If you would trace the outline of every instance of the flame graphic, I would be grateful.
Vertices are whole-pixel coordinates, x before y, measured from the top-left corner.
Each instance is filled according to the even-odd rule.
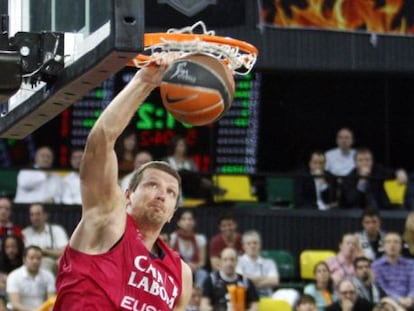
[[[265,9],[262,13],[264,20],[270,21],[274,24],[279,26],[296,27],[324,28],[342,30],[364,30],[370,32],[388,33],[403,34],[414,33],[414,25],[408,26],[407,19],[404,15],[403,5],[405,0],[385,0],[379,5],[377,0],[307,0],[305,6],[300,6],[285,0],[273,0],[275,14],[271,15],[271,10]]]

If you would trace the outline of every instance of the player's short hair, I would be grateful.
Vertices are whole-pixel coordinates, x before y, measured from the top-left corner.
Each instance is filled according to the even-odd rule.
[[[160,170],[169,174],[177,179],[179,185],[179,189],[181,193],[181,178],[177,171],[168,164],[167,162],[163,161],[151,161],[149,162],[144,164],[134,172],[128,187],[129,191],[133,191],[137,188],[141,181],[143,177],[143,173],[146,169],[151,168]],[[179,197],[177,199],[177,204],[178,206]]]

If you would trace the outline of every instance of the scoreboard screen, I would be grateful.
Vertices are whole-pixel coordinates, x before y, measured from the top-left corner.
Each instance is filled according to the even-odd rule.
[[[245,76],[236,76],[236,90],[232,106],[220,120],[210,125],[197,127],[179,122],[169,113],[164,109],[158,89],[154,90],[137,111],[131,121],[130,127],[137,129],[139,148],[149,150],[157,160],[167,155],[168,146],[172,137],[180,135],[185,137],[189,145],[189,152],[202,172],[233,173],[256,173],[257,142],[259,126],[258,118],[260,109],[260,101],[259,94],[261,78],[260,73],[251,73]],[[135,69],[125,68],[90,92],[80,101],[76,103],[62,115],[61,135],[66,136],[70,142],[71,146],[81,147],[85,145],[87,135],[99,116],[113,98],[130,80],[135,73]],[[59,152],[66,157],[67,153],[63,149],[68,147],[62,145]],[[61,162],[65,161],[62,157]]]

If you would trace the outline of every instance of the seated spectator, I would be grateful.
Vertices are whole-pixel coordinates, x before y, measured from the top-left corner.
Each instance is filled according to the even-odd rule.
[[[22,228],[11,221],[12,207],[12,202],[10,198],[6,197],[0,197],[0,247],[5,237],[12,235],[15,235],[22,239],[23,239]]]
[[[219,217],[218,224],[219,230],[220,232],[213,236],[211,238],[209,242],[209,250],[211,269],[214,270],[219,270],[220,261],[220,257],[221,251],[225,248],[230,247],[236,249],[237,253],[242,253],[241,235],[238,231],[238,225],[237,221],[233,215],[229,213],[225,213],[227,214],[223,214]]]
[[[380,303],[373,307],[372,311],[406,311],[408,310],[402,307],[397,303],[395,301],[388,297],[383,297],[385,298],[382,298]]]
[[[46,270],[41,269],[40,266],[42,258],[42,250],[35,246],[29,246],[24,249],[23,260],[24,264],[9,274],[7,282],[7,294],[13,310],[19,311],[34,310],[40,306],[49,298],[55,295],[55,279],[52,273]]]
[[[356,168],[344,177],[342,185],[342,193],[340,205],[345,208],[360,208],[364,209],[368,207],[379,209],[391,209],[392,207],[383,185],[385,179],[397,178],[397,181],[401,183],[406,183],[408,179],[405,170],[401,169],[394,171],[383,167],[374,163],[374,158],[372,152],[367,148],[359,148],[356,152],[355,156]]]
[[[353,133],[350,128],[342,127],[337,133],[336,140],[337,148],[329,149],[326,153],[326,170],[335,176],[340,177],[348,175],[355,167],[355,149],[351,148],[354,142]]]
[[[339,300],[326,308],[326,311],[370,311],[373,306],[370,302],[362,298],[358,297],[355,285],[349,279],[345,278],[339,282],[338,287]]]
[[[133,175],[134,175],[134,172],[138,169],[144,164],[153,160],[153,157],[150,152],[143,150],[142,151],[138,151],[134,159],[134,170],[128,174],[123,177],[120,182],[121,189],[124,191],[128,188]]]
[[[353,262],[356,257],[361,256],[362,250],[360,246],[359,241],[356,235],[352,233],[347,233],[342,236],[342,239],[339,245],[339,250],[336,256],[328,258],[326,261],[329,267],[335,287],[336,287],[341,280],[346,277],[354,277],[355,273]]]
[[[405,257],[401,255],[402,247],[402,239],[399,233],[395,232],[389,232],[385,234],[384,243],[384,248],[385,254],[380,258],[373,262],[372,266],[375,276],[376,283],[383,289],[388,297],[392,299],[404,308],[412,310],[414,306],[414,260]]]
[[[303,294],[298,300],[296,304],[295,309],[297,311],[316,311],[319,309],[317,309],[315,300],[313,296],[307,294]]]
[[[179,253],[181,257],[190,267],[193,273],[194,283],[195,287],[201,287],[206,277],[208,277],[208,273],[204,268],[207,256],[207,240],[205,235],[195,232],[196,221],[194,213],[190,210],[182,210],[178,216],[177,223],[178,229],[171,233],[169,243],[172,248]]]
[[[242,243],[244,254],[239,257],[236,268],[236,272],[251,280],[254,284],[260,297],[271,297],[275,289],[279,283],[279,275],[276,264],[272,259],[261,257],[261,236],[257,231],[251,230],[245,232],[242,236]]]
[[[316,264],[313,271],[315,282],[309,284],[304,287],[304,293],[309,295],[314,298],[318,311],[324,311],[326,307],[330,305],[334,302],[338,300],[329,268],[326,262],[322,261]]]
[[[203,198],[212,201],[212,194],[223,194],[226,190],[218,188],[211,179],[200,175],[199,170],[196,164],[188,154],[188,144],[185,138],[180,136],[176,136],[171,139],[169,150],[169,155],[163,160],[170,164],[174,169],[178,171],[182,179],[182,194],[184,198],[188,197],[195,198]]]
[[[357,295],[362,298],[366,299],[374,305],[380,303],[382,298],[386,296],[385,292],[375,283],[375,279],[374,274],[371,267],[371,260],[365,257],[358,257],[354,260],[355,276],[351,279],[355,286],[357,290]]]
[[[76,148],[71,150],[70,161],[72,171],[67,175],[63,178],[62,187],[62,196],[61,203],[69,205],[81,205],[82,203],[81,196],[80,183],[79,170],[83,153],[84,152],[82,148]]]
[[[6,283],[8,274],[15,269],[19,268],[23,263],[23,254],[24,246],[23,242],[20,238],[15,235],[8,235],[4,240],[1,246],[0,261],[0,297],[6,302]]]
[[[259,297],[253,282],[236,273],[237,257],[238,256],[236,250],[232,248],[226,248],[221,252],[220,261],[220,270],[218,271],[212,272],[203,285],[203,292],[201,302],[201,309],[204,311],[215,311],[238,310],[257,311],[257,308]],[[244,297],[245,299],[241,301],[237,301],[239,297]],[[237,310],[235,305],[243,307]],[[240,290],[244,294],[239,295]]]
[[[42,268],[50,271],[55,274],[57,270],[58,260],[61,256],[68,242],[68,237],[64,228],[60,225],[48,223],[48,214],[43,205],[35,203],[31,205],[29,209],[31,226],[26,227],[23,231],[25,245],[34,245],[39,247],[42,252]]]
[[[414,258],[414,212],[409,212],[406,218],[405,225],[405,226],[403,234],[403,241],[404,243],[402,252],[403,256],[411,258]]]
[[[294,187],[295,191],[294,199],[295,201],[295,207],[302,208],[307,208],[323,210],[327,210],[337,206],[336,196],[335,177],[325,170],[325,154],[321,151],[313,151],[310,155],[307,168],[298,171],[298,175],[295,179]]]
[[[138,140],[136,131],[134,128],[125,130],[123,134],[119,138],[116,142],[115,149],[118,161],[119,178],[121,178],[134,170],[134,160],[135,156],[138,151]]]
[[[62,180],[59,175],[51,171],[54,159],[54,155],[53,151],[50,147],[44,146],[36,150],[33,169],[23,169],[19,171],[17,178],[17,187],[15,199],[15,203],[31,203],[35,202],[50,203],[60,203],[61,198]]]
[[[363,230],[356,233],[363,251],[365,257],[372,261],[382,256],[384,251],[383,248],[383,241],[385,233],[381,228],[381,218],[380,213],[377,209],[367,208],[363,210],[361,218],[361,223]]]

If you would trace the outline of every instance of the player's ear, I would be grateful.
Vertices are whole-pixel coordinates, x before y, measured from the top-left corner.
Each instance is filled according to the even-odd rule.
[[[129,188],[127,188],[124,193],[125,197],[127,202],[126,202],[128,206],[130,204],[131,198],[130,199],[132,192]]]

